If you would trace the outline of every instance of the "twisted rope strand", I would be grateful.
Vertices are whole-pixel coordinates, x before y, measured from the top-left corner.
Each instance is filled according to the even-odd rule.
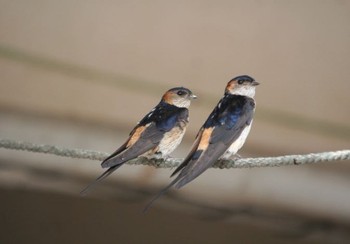
[[[269,167],[291,165],[297,165],[343,160],[350,160],[350,150],[341,150],[337,151],[305,154],[303,155],[290,155],[274,157],[247,158],[231,160],[220,160],[212,167],[224,169],[237,168]],[[5,139],[0,139],[0,148],[3,148],[13,150],[19,150],[33,152],[50,154],[58,156],[84,159],[97,160],[101,161],[110,154],[107,153],[89,150],[62,148],[57,146],[36,144],[28,142],[24,142]],[[144,157],[140,157],[133,160],[128,161],[127,164],[138,165],[149,165],[158,168],[172,168],[177,166],[181,163],[183,159],[179,158],[155,159],[149,159]]]

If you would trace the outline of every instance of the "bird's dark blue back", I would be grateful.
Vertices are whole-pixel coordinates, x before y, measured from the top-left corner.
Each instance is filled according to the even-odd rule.
[[[179,120],[183,119],[187,119],[188,115],[188,109],[186,108],[181,108],[161,101],[157,106],[140,121],[138,125],[142,125],[140,126],[146,125],[152,122],[156,123],[156,125],[159,130],[168,131],[172,129]]]
[[[220,101],[217,107],[212,112],[203,126],[205,128],[220,126],[224,126],[227,129],[232,129],[239,119],[241,115],[245,113],[249,109],[254,109],[255,105],[253,99],[252,99],[245,96],[226,94]]]

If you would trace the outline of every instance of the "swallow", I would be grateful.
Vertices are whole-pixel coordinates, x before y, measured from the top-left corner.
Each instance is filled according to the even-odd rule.
[[[201,128],[198,133],[191,149],[189,153],[182,163],[175,170],[171,176],[178,175],[171,183],[156,195],[150,203],[146,206],[145,211],[151,206],[153,202],[173,186],[177,189],[182,187],[193,180],[209,168],[219,159],[228,159],[234,156],[243,145],[250,131],[253,119],[253,115],[255,110],[255,87],[260,84],[249,76],[244,75],[233,78],[229,81],[225,89],[224,97],[219,102]]]
[[[118,149],[105,159],[101,163],[102,168],[108,168],[105,172],[83,190],[81,191],[81,195],[85,195],[90,188],[107,177],[126,162],[141,156],[151,158],[165,158],[176,149],[181,142],[186,130],[186,127],[189,121],[189,111],[188,109],[193,99],[197,97],[189,89],[182,87],[177,87],[169,90],[163,95],[161,101],[134,127],[125,143],[121,145]]]

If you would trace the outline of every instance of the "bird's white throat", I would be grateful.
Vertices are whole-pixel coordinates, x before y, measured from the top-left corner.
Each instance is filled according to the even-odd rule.
[[[253,98],[255,95],[255,86],[238,86],[240,87],[235,87],[234,89],[230,91],[230,94],[235,95],[247,96]]]
[[[178,107],[180,107],[189,108],[191,101],[187,99],[174,99],[173,104],[174,105]]]

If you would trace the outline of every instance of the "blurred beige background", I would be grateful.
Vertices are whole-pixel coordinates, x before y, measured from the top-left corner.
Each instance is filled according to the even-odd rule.
[[[349,149],[350,141],[350,82],[350,3],[346,1],[142,1],[0,1],[0,137],[46,144],[111,152],[124,141],[132,128],[159,100],[164,91],[174,86],[186,86],[200,98],[192,103],[190,111],[191,123],[183,143],[172,156],[185,157],[198,130],[222,95],[226,83],[236,75],[249,74],[262,84],[257,89],[257,109],[252,131],[240,154],[245,157],[255,157],[305,153]],[[170,241],[212,242],[277,243],[347,243],[350,239],[350,161],[324,163],[318,165],[242,170],[209,170],[190,185],[159,200],[147,217],[138,214],[149,198],[169,181],[170,170],[156,170],[150,167],[125,166],[93,190],[87,198],[81,199],[77,193],[102,172],[99,162],[60,158],[53,156],[12,151],[0,149],[0,189],[8,211],[3,208],[3,243],[20,243],[29,239],[36,243],[47,242],[50,233],[58,237],[52,242],[87,243],[122,241],[132,243],[160,243],[165,238]],[[28,229],[29,219],[48,230],[46,235],[39,235],[40,227]],[[69,231],[69,224],[83,226],[76,233]],[[143,227],[143,234],[135,236],[134,225]],[[154,230],[166,225],[178,227],[164,229],[161,235]],[[28,210],[27,203],[33,206],[33,211]]]

